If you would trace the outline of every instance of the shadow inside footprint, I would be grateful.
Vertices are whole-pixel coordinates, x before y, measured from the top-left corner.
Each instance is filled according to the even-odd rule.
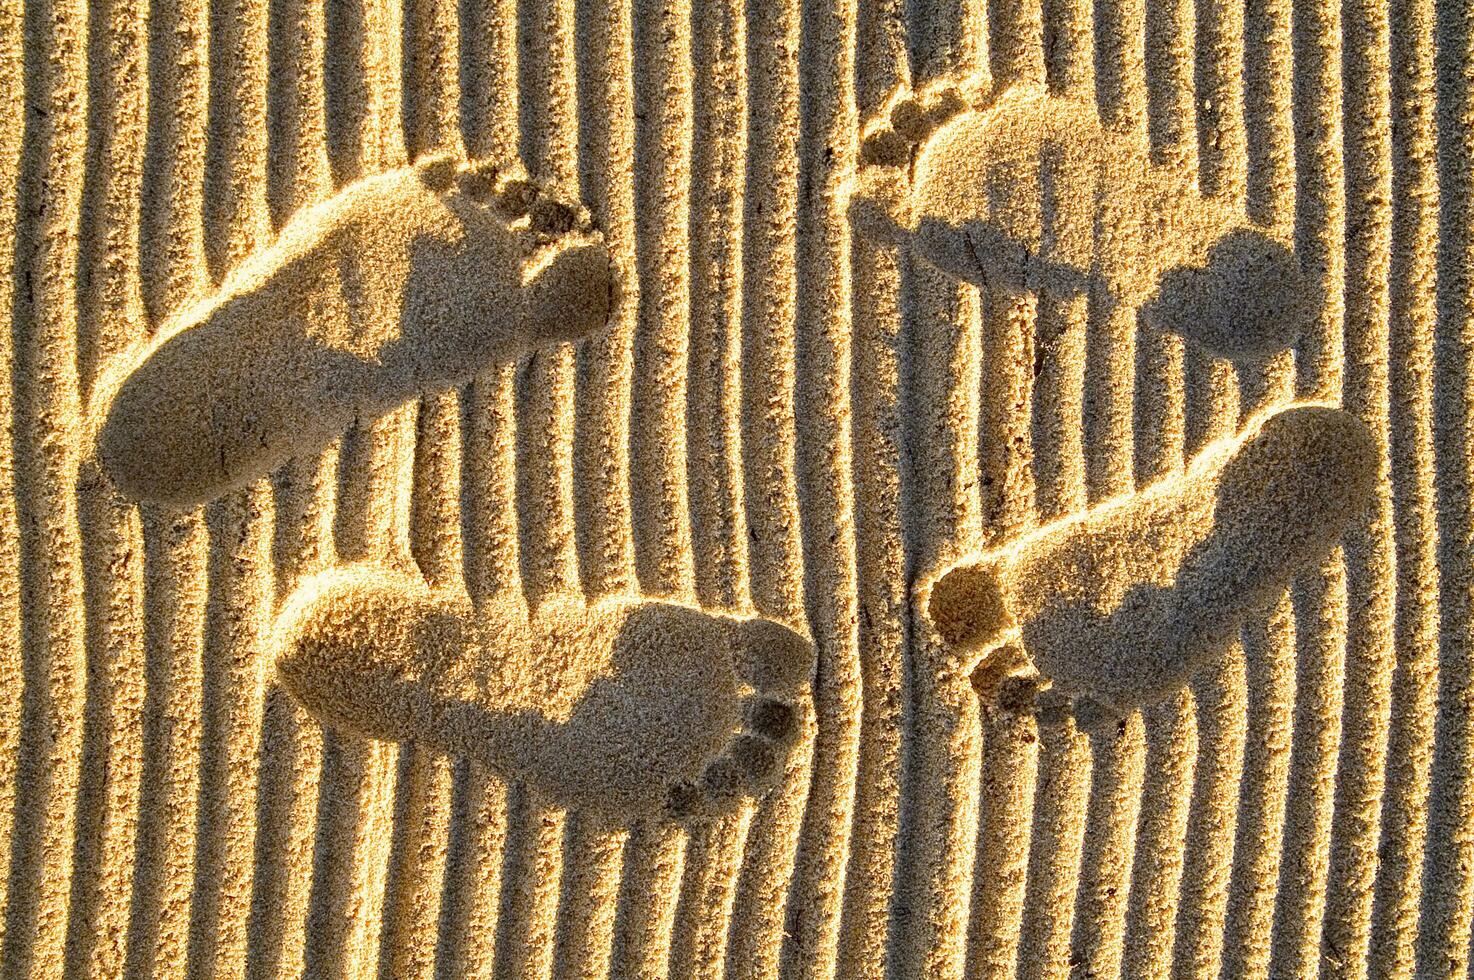
[[[1296,257],[1288,247],[1255,229],[1239,229],[1226,235],[1211,247],[1204,266],[1182,265],[1165,272],[1156,294],[1143,305],[1143,316],[1160,329],[1181,335],[1217,356],[1229,358],[1263,358],[1294,346],[1310,311],[1309,287]]]
[[[969,649],[970,637],[994,634],[998,616],[993,602],[978,603],[973,623],[967,621],[968,596],[988,593],[973,580],[990,568],[1011,617],[1018,621],[1022,648],[1040,675],[1065,694],[1097,703],[1121,715],[1180,689],[1199,666],[1228,649],[1245,617],[1270,605],[1298,574],[1328,554],[1369,503],[1377,475],[1377,445],[1366,427],[1350,413],[1323,406],[1300,406],[1272,415],[1215,469],[1188,474],[1038,533],[1011,552],[950,570],[932,586],[928,612],[953,620],[942,634],[959,637],[958,648]]]
[[[794,749],[812,723],[807,689],[815,651],[809,641],[780,624],[656,601],[610,599],[588,605],[574,599],[556,599],[529,616],[519,603],[492,600],[474,611],[465,600],[433,594],[412,577],[373,566],[354,566],[309,583],[281,615],[277,664],[282,680],[299,701],[324,723],[378,739],[411,740],[478,760],[507,778],[526,781],[560,804],[623,819],[658,814],[681,819],[721,814],[777,784]]]

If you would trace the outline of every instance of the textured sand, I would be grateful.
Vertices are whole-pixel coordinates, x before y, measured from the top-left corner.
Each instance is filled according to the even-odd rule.
[[[1262,977],[1465,976],[1474,918],[1474,28],[1462,3],[1427,0],[989,0],[985,3],[578,0],[219,0],[0,0],[0,254],[10,327],[0,348],[0,799],[0,975],[22,977]],[[438,151],[457,159],[510,161],[590,210],[619,276],[610,324],[585,339],[426,384],[426,395],[341,435],[303,431],[304,456],[192,510],[120,496],[94,449],[122,372],[209,303],[304,209]],[[420,741],[374,741],[319,723],[277,679],[278,611],[299,587],[352,562],[384,563],[475,604],[641,596],[801,627],[818,652],[807,695],[814,716],[773,793],[717,819],[683,823],[563,809],[541,789]],[[1362,422],[1376,452],[1370,502],[1319,565],[1220,617],[1237,630],[1164,699],[1083,730],[1069,706],[1041,723],[936,630],[924,599],[946,570],[997,554],[1136,489],[1190,484],[1198,462],[1289,402],[1339,405]],[[1235,361],[1212,356],[1236,321],[1209,282],[1187,271],[1138,323],[1139,263],[1071,284],[1027,261],[982,289],[852,220],[865,142],[903,99],[964,82],[970,94],[1026,90],[1077,107],[1061,129],[1107,140],[1138,176],[1167,174],[1185,214],[1216,200],[1299,263],[1294,331],[1270,330]],[[1207,520],[1198,496],[1168,538],[1190,547]],[[1022,239],[1044,231],[1021,198],[1004,208]],[[223,466],[199,485],[257,478],[259,471]],[[1028,622],[1005,670],[1031,654]],[[1172,244],[1210,264],[1199,241]]]

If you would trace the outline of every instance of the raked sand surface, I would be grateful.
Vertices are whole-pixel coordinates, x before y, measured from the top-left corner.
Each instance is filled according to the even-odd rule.
[[[1463,977],[1474,915],[1474,20],[1460,0],[91,0],[0,0],[0,310],[0,876],[0,977],[505,978]]]

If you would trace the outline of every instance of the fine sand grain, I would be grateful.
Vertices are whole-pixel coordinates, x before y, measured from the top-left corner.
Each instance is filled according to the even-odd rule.
[[[1461,3],[1412,0],[988,0],[980,3],[584,0],[0,0],[0,264],[0,418],[0,977],[765,978],[1455,977],[1469,974],[1474,896],[1474,23]]]

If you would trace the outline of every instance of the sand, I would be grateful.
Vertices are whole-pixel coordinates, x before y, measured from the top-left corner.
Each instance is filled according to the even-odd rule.
[[[234,3],[7,0],[0,4],[0,90],[16,94],[0,126],[0,299],[12,325],[0,347],[0,740],[0,975],[23,977],[1447,977],[1469,972],[1474,870],[1474,30],[1458,4],[1430,0],[907,3],[241,0]]]

